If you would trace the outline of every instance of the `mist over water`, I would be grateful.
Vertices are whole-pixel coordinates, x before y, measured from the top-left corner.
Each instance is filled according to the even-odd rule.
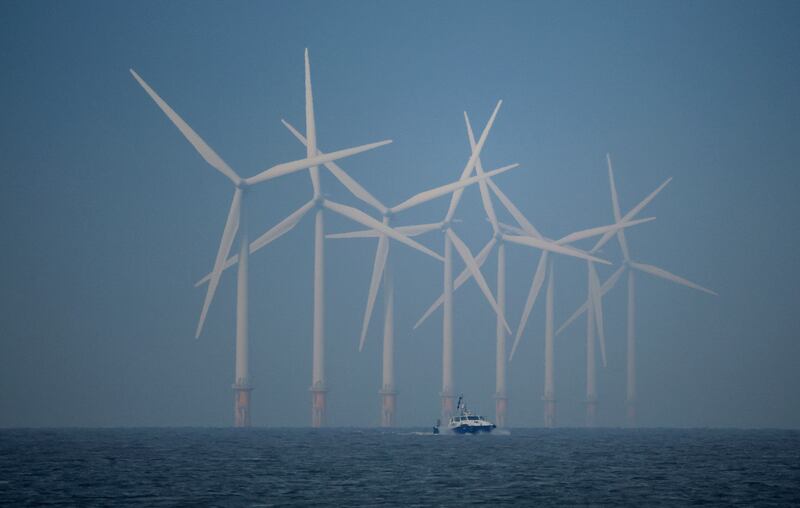
[[[182,429],[26,430],[0,430],[0,504],[13,506],[60,505],[169,506],[275,506],[293,503],[338,506],[390,505],[399,506],[527,505],[682,506],[694,503],[733,506],[796,504],[800,491],[800,433],[796,431],[690,430],[622,430],[606,429],[512,430],[506,435],[452,436],[430,434],[427,429],[394,431],[343,429],[308,430],[294,429]]]

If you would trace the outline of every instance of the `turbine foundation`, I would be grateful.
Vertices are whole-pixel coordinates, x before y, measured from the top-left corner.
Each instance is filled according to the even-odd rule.
[[[543,398],[544,404],[544,426],[547,428],[554,428],[556,424],[556,402],[555,398],[548,398]]]
[[[507,396],[499,394],[494,395],[496,407],[496,414],[495,423],[498,428],[505,428],[507,424],[508,398]]]
[[[586,400],[586,427],[591,428],[596,426],[597,406],[597,400],[593,398]]]
[[[325,426],[326,422],[326,396],[327,390],[321,386],[313,387],[309,390],[312,392],[312,427],[317,428]]]
[[[626,403],[627,412],[626,419],[627,425],[630,427],[637,427],[637,419],[636,402],[633,400],[627,400]]]
[[[396,418],[395,420],[396,410],[396,399],[397,393],[391,386],[387,386],[379,392],[381,394],[382,398],[381,427],[387,428],[395,426]]]
[[[442,422],[448,422],[450,417],[454,415],[455,409],[455,402],[456,396],[451,392],[444,392],[440,394],[441,396],[441,418]]]
[[[249,427],[251,426],[251,417],[250,404],[251,398],[250,393],[253,389],[247,385],[235,384],[231,387],[235,390],[235,419],[234,426],[238,428]]]

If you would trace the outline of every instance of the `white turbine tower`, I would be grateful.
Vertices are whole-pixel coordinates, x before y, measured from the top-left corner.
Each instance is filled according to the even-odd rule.
[[[655,266],[636,262],[631,259],[624,232],[620,229],[616,234],[625,263],[595,292],[594,300],[598,300],[615,285],[624,271],[628,270],[627,363],[627,392],[626,399],[628,424],[633,427],[636,423],[636,390],[635,323],[634,277],[635,271],[643,272],[716,296],[717,293]],[[670,182],[671,178],[667,180],[657,189],[624,216],[621,216],[610,156],[607,154],[608,171],[614,217],[617,222],[623,222],[632,218],[637,214]],[[591,303],[587,301],[561,326],[559,332],[567,326],[584,312]],[[609,232],[601,238],[593,250],[598,249],[615,233]]]
[[[505,242],[510,241],[523,244],[543,250],[585,259],[593,259],[604,262],[581,251],[564,245],[566,243],[616,230],[618,226],[614,225],[600,227],[574,233],[556,242],[542,237],[533,226],[490,178],[479,181],[483,207],[492,226],[494,234],[475,259],[480,269],[494,247],[497,247],[497,292],[496,299],[499,311],[496,329],[496,424],[503,428],[507,422],[508,396],[506,378],[506,329],[500,317],[505,311]],[[503,229],[497,219],[489,191],[489,186],[510,213],[524,229],[514,230],[519,236],[514,237],[504,234]],[[443,303],[444,298],[442,294],[427,310],[414,326],[417,327]],[[465,269],[454,281],[454,291],[471,277],[471,270]],[[475,142],[469,119],[465,111],[465,121],[470,145],[474,148]],[[484,175],[479,157],[475,163],[476,172],[480,175]],[[629,226],[644,221],[627,224]]]
[[[324,325],[324,210],[336,213],[367,227],[378,230],[390,237],[425,253],[441,261],[442,257],[415,241],[374,219],[358,209],[325,199],[321,194],[318,168],[309,164],[313,193],[312,199],[251,243],[248,249],[241,247],[240,254],[227,259],[219,270],[224,270],[237,263],[240,258],[246,263],[248,253],[252,253],[267,245],[289,231],[310,211],[315,211],[313,352],[312,359],[312,426],[319,427],[325,424],[326,402],[326,393],[324,351],[325,346]],[[306,49],[305,56],[306,135],[305,142],[308,153],[315,164],[323,164],[335,159],[328,155],[323,155],[316,145],[316,134],[308,52]],[[331,172],[352,191],[361,187],[338,167]],[[197,285],[213,280],[213,272],[197,282]],[[284,125],[297,136],[303,137],[284,120]]]
[[[209,283],[195,336],[200,337],[208,310],[216,290],[223,267],[238,230],[240,241],[240,254],[242,259],[237,278],[237,312],[235,397],[235,426],[250,426],[249,392],[252,388],[249,381],[248,360],[248,235],[246,221],[246,214],[242,213],[246,192],[253,185],[280,176],[308,168],[315,165],[353,155],[392,142],[386,141],[338,151],[323,155],[312,154],[307,158],[274,166],[248,178],[241,178],[134,70],[130,69],[132,75],[159,107],[207,162],[230,180],[235,186],[234,194],[215,261],[213,270],[208,277]]]

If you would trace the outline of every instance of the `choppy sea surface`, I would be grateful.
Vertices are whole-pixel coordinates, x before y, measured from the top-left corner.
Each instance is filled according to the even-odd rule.
[[[733,506],[800,504],[800,431],[765,430],[574,429],[518,429],[496,435],[470,436],[435,435],[411,430],[305,429],[21,429],[0,431],[0,504],[10,506],[273,506],[286,504],[344,506],[396,505],[401,506],[521,505],[682,506],[693,504]]]

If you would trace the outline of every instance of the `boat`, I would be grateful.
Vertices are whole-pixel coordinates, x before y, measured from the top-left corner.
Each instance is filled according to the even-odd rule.
[[[458,434],[466,434],[489,433],[497,426],[482,416],[473,414],[467,407],[463,399],[463,395],[459,395],[458,402],[456,410],[457,414],[450,417],[446,427],[441,428],[441,423],[438,419],[433,429],[433,433],[438,434],[442,431]]]

